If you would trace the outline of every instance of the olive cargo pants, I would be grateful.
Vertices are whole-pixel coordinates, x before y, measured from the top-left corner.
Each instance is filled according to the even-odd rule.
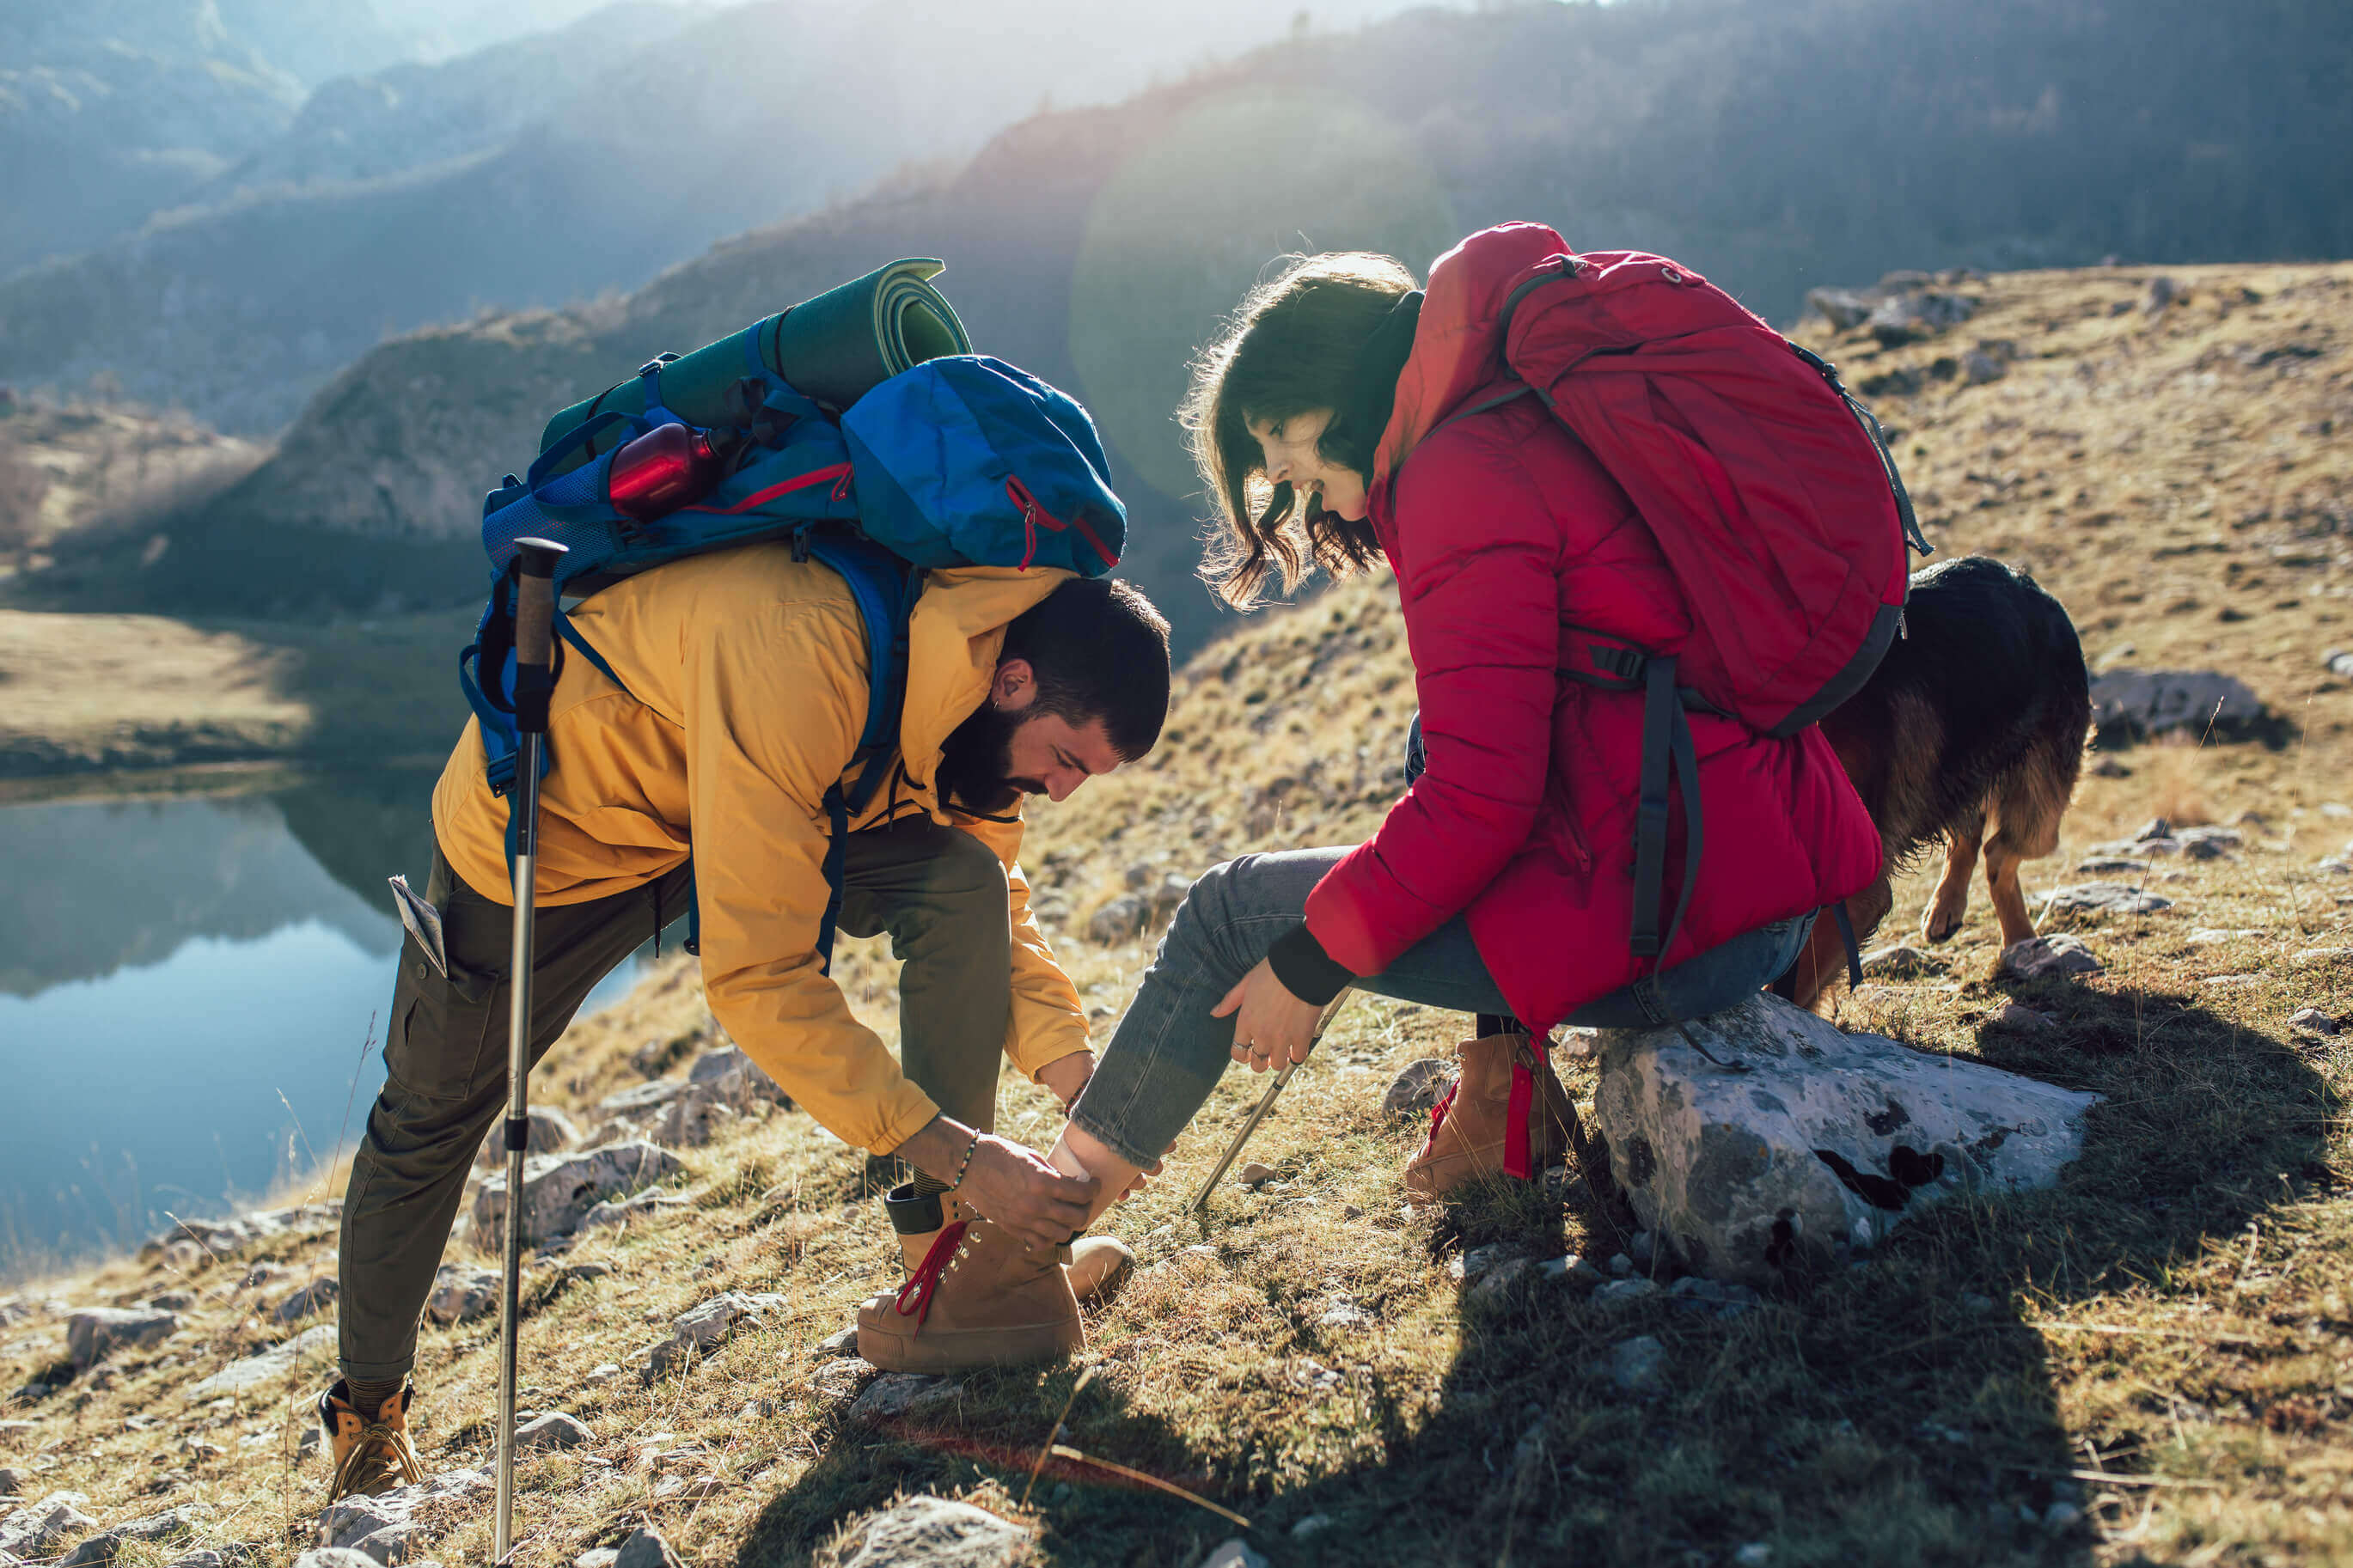
[[[413,935],[405,939],[384,1052],[389,1077],[371,1110],[346,1191],[340,1243],[340,1354],[345,1376],[372,1382],[406,1377],[414,1362],[418,1320],[459,1210],[470,1165],[506,1104],[512,910],[461,883],[437,851],[425,898],[441,913],[448,979],[429,964]],[[860,938],[888,932],[902,966],[900,984],[901,1060],[905,1073],[955,1120],[993,1130],[997,1079],[1010,1010],[1010,926],[1006,874],[992,851],[971,835],[917,817],[849,836],[839,930]],[[646,887],[590,902],[536,910],[532,1058],[534,1066],[560,1037],[591,988],[688,904],[691,879],[685,867]]]

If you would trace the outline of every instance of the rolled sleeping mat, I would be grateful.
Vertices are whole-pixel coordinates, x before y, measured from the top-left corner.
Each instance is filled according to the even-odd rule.
[[[657,376],[662,405],[692,425],[710,426],[724,419],[726,389],[751,373],[753,356],[802,394],[834,409],[846,408],[878,384],[933,357],[972,353],[969,338],[948,301],[929,281],[944,269],[938,258],[906,258],[814,297],[665,364]],[[634,377],[559,412],[543,429],[541,451],[596,414],[644,412],[644,383]],[[628,427],[618,425],[557,465],[554,472],[567,471],[628,437]]]

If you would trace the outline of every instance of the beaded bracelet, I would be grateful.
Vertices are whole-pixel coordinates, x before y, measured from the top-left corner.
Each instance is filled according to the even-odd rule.
[[[955,1178],[949,1184],[946,1190],[952,1192],[959,1189],[982,1135],[979,1131],[976,1131],[963,1156]]]

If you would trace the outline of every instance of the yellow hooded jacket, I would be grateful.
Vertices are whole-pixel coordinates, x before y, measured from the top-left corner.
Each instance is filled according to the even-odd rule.
[[[827,897],[825,790],[839,778],[847,788],[868,705],[870,665],[865,627],[845,580],[820,563],[795,563],[786,545],[765,543],[677,562],[604,589],[572,611],[572,622],[622,680],[618,687],[580,657],[565,659],[552,700],[537,874],[539,901],[559,907],[640,888],[694,856],[705,992],[717,1020],[750,1057],[824,1126],[850,1144],[887,1153],[938,1113],[818,965],[815,947]],[[950,816],[938,803],[934,780],[945,739],[986,698],[1008,623],[1070,575],[1058,570],[975,567],[929,573],[911,618],[905,698],[895,778],[851,825],[854,832],[918,810],[979,837],[1006,866],[1010,892],[1013,998],[1005,1054],[1028,1076],[1089,1044],[1082,1004],[1028,910],[1028,885],[1016,861],[1023,826]],[[436,788],[432,810],[438,841],[454,871],[482,896],[510,902],[504,847],[508,804],[488,789],[478,721],[469,723]]]

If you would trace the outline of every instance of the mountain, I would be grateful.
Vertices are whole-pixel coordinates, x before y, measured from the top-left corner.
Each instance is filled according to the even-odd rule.
[[[0,380],[72,387],[110,372],[132,395],[249,436],[281,428],[334,372],[390,334],[498,307],[556,305],[635,286],[725,237],[861,188],[908,160],[967,158],[988,134],[1043,104],[1115,100],[1199,60],[1264,41],[1283,26],[1253,0],[1209,0],[1176,9],[1136,0],[872,0],[851,5],[768,0],[729,9],[671,12],[639,3],[609,7],[552,37],[512,42],[460,60],[330,83],[265,142],[246,145],[177,208],[112,241],[0,283]],[[1321,13],[1324,26],[1396,11],[1398,0],[1347,0]]]

